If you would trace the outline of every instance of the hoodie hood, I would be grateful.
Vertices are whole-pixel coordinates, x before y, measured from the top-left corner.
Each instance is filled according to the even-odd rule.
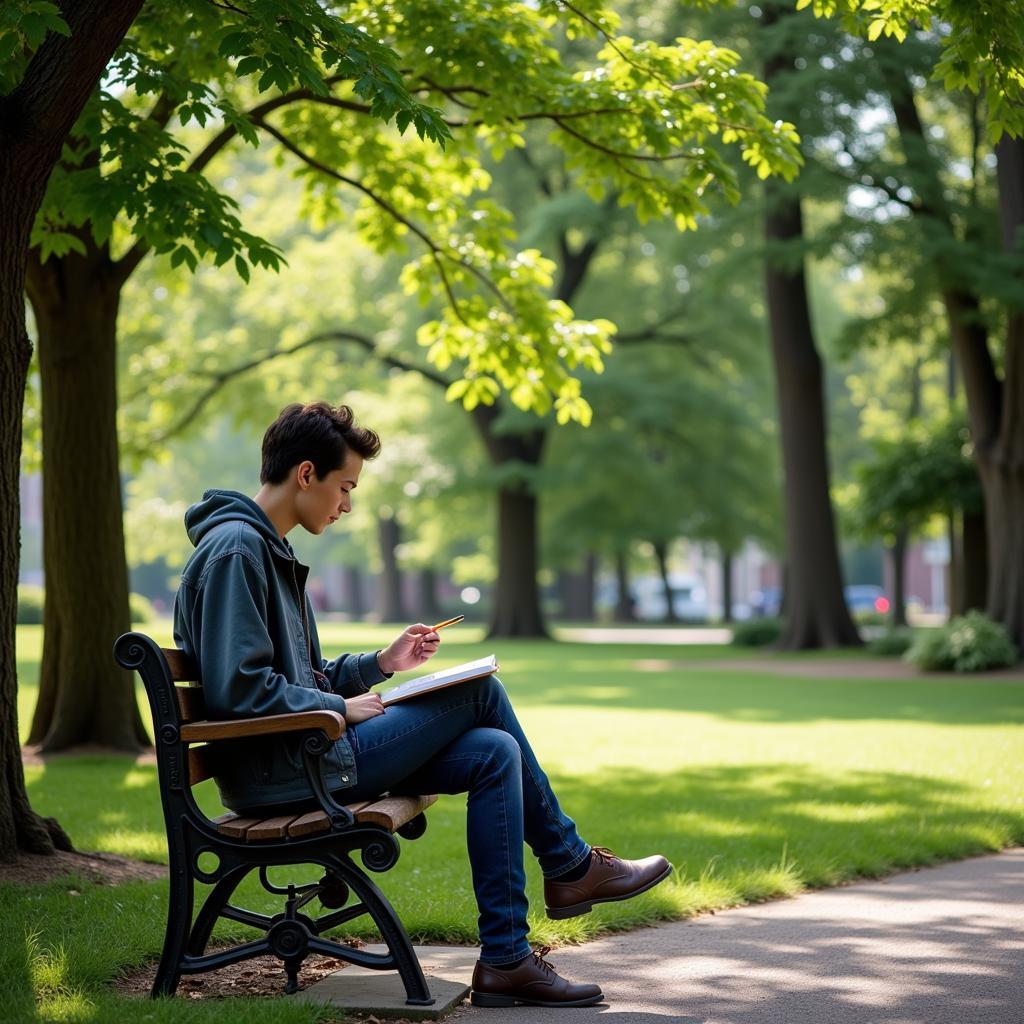
[[[189,507],[185,514],[184,521],[188,537],[194,546],[198,546],[201,540],[214,528],[224,523],[241,521],[258,531],[273,549],[283,557],[293,560],[294,554],[288,542],[279,536],[276,529],[262,508],[251,498],[239,492],[227,490],[209,490],[204,493],[201,501]]]

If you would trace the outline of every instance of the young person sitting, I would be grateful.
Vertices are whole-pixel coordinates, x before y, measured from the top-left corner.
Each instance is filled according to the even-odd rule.
[[[459,684],[386,708],[370,688],[400,671],[419,667],[436,653],[440,638],[427,624],[412,624],[381,651],[323,659],[306,587],[309,569],[297,560],[286,537],[297,525],[318,536],[349,511],[364,463],[378,455],[381,444],[375,432],[355,424],[350,408],[319,403],[288,405],[264,433],[259,491],[251,498],[234,491],[212,490],[186,512],[185,525],[195,550],[184,569],[175,604],[174,641],[198,662],[210,717],[230,718],[324,709],[342,713],[348,729],[327,755],[329,784],[342,803],[372,798],[382,794],[468,793],[467,837],[473,884],[479,912],[480,957],[474,973],[472,1000],[477,1005],[591,1006],[603,998],[599,986],[566,981],[528,944],[523,843],[528,843],[543,870],[545,903],[550,917],[565,918],[588,912],[594,904],[626,899],[647,890],[670,875],[672,866],[660,855],[637,861],[622,860],[603,847],[587,845],[562,809],[517,719],[506,692],[496,677]],[[312,799],[298,751],[288,740],[237,740],[215,776],[225,805],[238,813],[262,812]]]

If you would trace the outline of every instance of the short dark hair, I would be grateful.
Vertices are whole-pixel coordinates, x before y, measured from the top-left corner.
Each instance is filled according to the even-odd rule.
[[[261,483],[278,484],[284,481],[293,467],[304,461],[312,462],[318,479],[322,480],[330,473],[343,467],[349,449],[368,461],[379,454],[381,443],[377,434],[370,429],[355,425],[352,409],[344,404],[334,407],[324,401],[304,404],[296,403],[286,406],[265,432],[262,443]]]

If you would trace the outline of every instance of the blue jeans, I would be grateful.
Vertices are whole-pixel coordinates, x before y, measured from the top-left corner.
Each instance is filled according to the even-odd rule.
[[[494,964],[510,963],[529,954],[523,844],[528,842],[546,878],[557,878],[587,859],[591,849],[578,835],[575,824],[562,811],[518,721],[502,684],[494,676],[450,687],[388,708],[384,714],[350,727],[347,732],[356,758],[358,784],[337,794],[346,802],[374,797],[385,791],[400,794],[468,792],[467,838],[474,890],[479,910],[480,960]]]

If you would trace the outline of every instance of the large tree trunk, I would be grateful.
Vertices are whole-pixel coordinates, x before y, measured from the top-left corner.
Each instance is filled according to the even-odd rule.
[[[594,599],[594,591],[596,572],[596,556],[588,554],[584,560],[582,570],[576,571],[561,568],[558,573],[558,588],[562,617],[568,621],[591,622],[595,618]]]
[[[786,650],[857,645],[861,642],[844,600],[832,504],[830,499],[826,441],[826,420],[821,361],[816,348],[810,320],[803,268],[777,264],[769,253],[766,268],[766,286],[782,441],[787,575],[785,626],[779,645]],[[799,200],[792,196],[780,197],[774,187],[767,190],[776,194],[765,221],[768,243],[798,243],[802,237],[802,219]]]
[[[674,595],[669,576],[668,559],[668,546],[663,540],[652,543],[666,602],[665,606],[664,623],[675,623],[679,621],[675,611],[674,602]]]
[[[493,425],[500,414],[500,406],[477,406],[472,416],[494,466],[521,467],[517,479],[508,479],[498,489],[498,572],[488,637],[525,637],[546,638],[548,634],[543,617],[537,580],[538,560],[538,502],[532,487],[532,473],[541,465],[547,432],[543,429],[513,434],[496,432]]]
[[[524,484],[519,486],[503,485],[498,492],[498,541],[500,573],[487,637],[528,637],[543,638],[548,636],[540,606],[537,582],[537,530],[538,512],[536,495]]]
[[[833,509],[830,498],[825,405],[822,367],[810,319],[803,263],[793,260],[804,238],[800,200],[793,188],[777,182],[766,183],[766,291],[782,442],[787,576],[785,625],[779,644],[784,650],[857,645],[861,642],[844,600]],[[771,90],[772,82],[793,71],[793,57],[782,53],[766,61],[765,80]],[[765,23],[776,20],[778,14],[769,7],[765,11]]]
[[[109,59],[142,5],[142,0],[84,0],[61,7],[71,31],[68,38],[51,33],[32,58],[18,86],[0,102],[0,243],[0,508],[0,726],[0,861],[11,862],[19,850],[43,854],[52,853],[56,845],[69,849],[70,842],[56,823],[34,814],[28,802],[20,756],[17,713],[16,612],[20,533],[19,481],[24,393],[31,351],[24,320],[25,269],[31,229],[50,174],[60,155],[61,147]]]
[[[988,582],[988,544],[984,513],[973,513],[962,516],[961,551],[961,559],[959,577],[959,615],[972,610],[984,610],[986,606]]]
[[[86,743],[135,751],[148,743],[135,696],[133,675],[115,665],[110,651],[115,638],[130,628],[128,573],[125,554],[116,418],[116,326],[120,288],[106,251],[84,238],[89,255],[69,254],[41,265],[33,258],[29,263],[28,288],[39,330],[39,359],[42,402],[44,563],[45,585],[44,642],[39,694],[29,740],[49,753]]]
[[[344,569],[346,584],[347,610],[353,620],[362,620],[366,614],[366,602],[364,594],[363,577],[362,570],[356,566],[346,566]]]
[[[721,564],[723,607],[722,622],[729,624],[733,621],[732,607],[733,603],[733,595],[732,578],[734,557],[732,553],[724,550],[721,553]]]
[[[625,552],[617,551],[615,557],[615,566],[617,585],[617,598],[613,616],[615,622],[628,623],[636,621],[636,614],[635,605],[630,591],[628,565],[628,560]]]
[[[19,482],[24,394],[32,348],[25,329],[24,262],[34,209],[30,204],[15,204],[13,189],[0,196],[2,232],[0,236],[0,344],[4,370],[0,376],[0,570],[0,758],[0,862],[13,862],[19,850],[41,854],[52,854],[55,848],[70,849],[70,842],[53,819],[43,819],[31,809],[25,789],[18,725],[16,644],[17,588],[20,554],[20,517]],[[12,182],[13,169],[6,147],[0,147],[0,181]]]
[[[993,445],[976,451],[984,491],[989,558],[988,614],[1004,625],[1017,647],[1024,650],[1024,311],[1018,306],[1009,309],[1004,360],[1003,400],[998,434]],[[1017,279],[1019,287],[1024,285],[1021,249],[1024,233],[1024,139],[1004,137],[997,146],[999,196],[1004,248],[1017,254]]]
[[[897,532],[890,553],[893,575],[893,593],[890,625],[894,628],[907,626],[906,611],[905,580],[906,555],[908,543],[908,532],[904,529]]]
[[[437,572],[431,567],[423,567],[417,574],[417,610],[416,615],[421,622],[428,623],[439,621],[445,617],[438,599],[437,590]]]
[[[402,591],[402,575],[398,562],[396,549],[401,540],[401,528],[397,520],[392,516],[379,515],[378,520],[378,531],[382,568],[378,598],[378,613],[382,622],[406,622],[406,615]]]

